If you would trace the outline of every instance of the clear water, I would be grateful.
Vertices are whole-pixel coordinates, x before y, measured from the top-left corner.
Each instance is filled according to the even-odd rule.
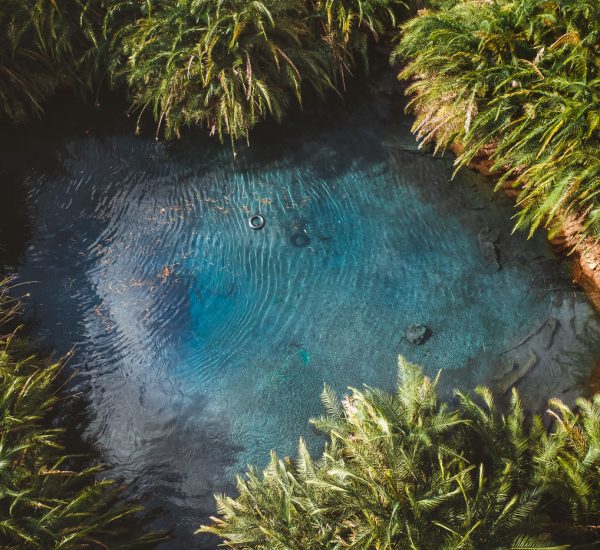
[[[18,268],[20,280],[32,282],[30,309],[38,334],[61,352],[74,348],[72,367],[81,370],[75,386],[88,399],[91,422],[86,435],[98,445],[113,474],[132,484],[132,492],[150,507],[162,506],[162,524],[176,527],[172,548],[211,548],[215,541],[193,538],[191,532],[214,511],[212,493],[231,490],[232,476],[250,463],[265,464],[270,449],[292,456],[301,435],[318,451],[321,441],[308,425],[308,418],[320,413],[319,394],[325,382],[339,391],[363,384],[393,386],[398,353],[422,364],[431,373],[444,368],[444,389],[490,383],[506,349],[518,343],[550,316],[562,324],[543,360],[520,385],[529,407],[538,409],[547,395],[575,396],[598,353],[598,319],[580,292],[570,285],[565,266],[553,257],[542,235],[530,241],[511,233],[511,205],[481,177],[467,171],[450,183],[451,161],[417,153],[399,98],[380,93],[328,118],[292,126],[286,137],[260,137],[234,161],[229,150],[200,140],[169,146],[117,129],[35,137],[44,155],[32,160],[25,149],[11,151],[11,184],[25,190],[33,233]],[[499,232],[500,271],[485,261],[476,236],[485,227]],[[428,343],[417,347],[403,338],[406,327],[425,323],[434,333]],[[267,221],[264,230],[249,229],[248,216],[259,211]]]

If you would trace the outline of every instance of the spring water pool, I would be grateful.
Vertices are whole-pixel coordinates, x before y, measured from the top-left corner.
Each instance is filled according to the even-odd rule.
[[[598,319],[579,290],[570,284],[566,266],[553,256],[542,234],[529,241],[520,233],[511,236],[511,205],[504,197],[492,194],[487,180],[466,170],[451,183],[451,159],[434,159],[417,151],[399,98],[381,92],[309,125],[300,123],[285,137],[260,137],[234,161],[230,151],[200,139],[168,145],[132,136],[130,128],[108,127],[44,133],[5,146],[4,181],[24,193],[31,234],[16,270],[21,281],[31,282],[28,312],[35,321],[35,333],[60,352],[75,349],[71,367],[81,371],[74,384],[89,403],[90,423],[85,435],[98,446],[111,474],[125,480],[149,508],[161,507],[161,526],[176,527],[172,548],[212,548],[214,541],[192,537],[192,532],[214,512],[212,493],[231,490],[233,475],[250,463],[264,465],[272,448],[282,455],[293,455],[300,435],[317,451],[322,443],[306,421],[320,412],[319,394],[325,382],[341,392],[349,385],[393,386],[398,353],[422,365],[430,374],[443,367],[443,390],[491,382],[506,361],[504,351],[527,339],[521,348],[536,350],[538,363],[519,384],[528,408],[539,409],[550,394],[569,399],[578,393],[598,354]],[[412,324],[427,324],[433,335],[422,347],[407,342],[404,331]],[[495,234],[499,266],[487,260],[480,245],[481,235]],[[558,329],[543,343],[536,331],[548,319],[558,319]],[[258,232],[247,225],[249,215],[262,213],[267,226]]]

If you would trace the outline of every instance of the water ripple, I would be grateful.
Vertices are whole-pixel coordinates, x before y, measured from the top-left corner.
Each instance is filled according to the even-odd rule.
[[[173,149],[153,142],[117,134],[108,139],[89,137],[61,142],[55,153],[58,170],[28,169],[23,178],[36,232],[19,273],[24,280],[37,281],[31,306],[42,333],[62,352],[74,345],[81,389],[89,399],[92,418],[89,435],[101,448],[114,473],[135,484],[135,493],[145,501],[172,508],[187,534],[213,511],[212,492],[228,489],[231,475],[250,462],[264,462],[271,447],[290,455],[300,434],[316,449],[321,442],[307,425],[307,419],[320,411],[319,394],[324,381],[340,390],[351,384],[393,385],[397,353],[423,364],[431,372],[444,367],[446,384],[468,387],[491,379],[500,353],[549,316],[564,319],[568,311],[578,322],[564,321],[559,348],[548,361],[548,369],[561,372],[564,383],[575,384],[560,362],[577,355],[579,364],[591,365],[596,352],[598,320],[579,293],[549,294],[545,275],[551,270],[565,288],[570,283],[542,237],[527,242],[521,234],[511,237],[510,204],[502,199],[492,200],[481,179],[466,173],[450,184],[450,163],[391,150],[370,157],[362,152],[384,148],[372,142],[373,131],[353,139],[355,123],[351,130],[330,133],[304,145],[298,161],[291,154],[269,162],[249,158],[235,166],[224,152],[183,145]],[[476,238],[482,228],[498,230],[502,270],[486,263]],[[425,322],[434,335],[423,347],[412,346],[403,336],[407,325]],[[247,218],[256,212],[266,217],[265,229],[251,230]],[[411,139],[404,126],[387,130],[406,142]]]

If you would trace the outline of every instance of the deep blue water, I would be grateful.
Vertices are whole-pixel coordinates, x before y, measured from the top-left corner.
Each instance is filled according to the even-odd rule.
[[[172,548],[210,547],[213,542],[191,538],[192,531],[213,512],[212,493],[231,489],[232,477],[249,463],[265,464],[270,449],[292,456],[301,435],[317,450],[322,443],[307,421],[320,412],[319,394],[325,382],[339,391],[364,384],[393,387],[399,353],[433,373],[443,368],[443,391],[490,382],[503,359],[501,352],[516,344],[551,316],[561,324],[548,350],[533,338],[528,344],[543,358],[520,385],[528,408],[539,409],[548,395],[576,396],[598,353],[598,319],[579,290],[570,285],[566,267],[552,255],[542,234],[529,241],[520,233],[511,236],[513,210],[507,198],[492,194],[487,180],[466,170],[451,183],[451,159],[436,159],[418,152],[398,99],[384,95],[362,102],[319,124],[292,127],[287,137],[260,137],[234,161],[229,150],[199,139],[171,146],[131,135],[129,129],[72,132],[34,139],[45,153],[35,158],[11,150],[11,184],[25,191],[32,233],[18,266],[20,280],[31,282],[29,310],[38,334],[60,352],[75,349],[71,367],[81,370],[74,386],[88,399],[91,422],[86,434],[99,447],[113,474],[132,484],[132,492],[150,506],[164,507],[163,524],[177,526]],[[483,228],[498,232],[499,270],[484,259],[476,237]],[[417,347],[403,338],[406,327],[424,322],[434,333],[426,344]],[[249,229],[248,215],[259,212],[267,219],[264,230]]]

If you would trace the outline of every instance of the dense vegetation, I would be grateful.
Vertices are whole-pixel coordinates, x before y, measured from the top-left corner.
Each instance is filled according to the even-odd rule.
[[[268,116],[280,119],[291,100],[302,101],[302,95],[309,88],[321,96],[328,91],[340,93],[345,88],[345,80],[358,65],[367,66],[367,44],[395,26],[395,12],[405,4],[400,0],[146,0],[7,0],[0,8],[0,114],[17,121],[41,111],[44,100],[60,89],[68,87],[94,93],[102,82],[110,81],[115,88],[124,87],[130,95],[133,108],[143,112],[149,107],[166,137],[179,136],[184,126],[202,125],[221,138],[227,135],[233,140],[247,136],[254,124]]]
[[[548,416],[554,426],[548,431],[538,416],[528,422],[515,390],[505,415],[499,412],[488,389],[478,389],[478,400],[457,392],[458,407],[452,410],[436,399],[436,380],[425,377],[419,368],[400,359],[397,390],[392,394],[375,389],[355,390],[340,402],[327,387],[322,395],[326,414],[312,423],[326,434],[328,442],[321,458],[313,459],[301,440],[297,460],[279,459],[275,454],[262,474],[250,468],[245,479],[238,478],[238,498],[217,497],[220,517],[200,531],[218,534],[229,548],[280,549],[368,548],[377,549],[491,549],[566,548],[600,543],[600,395],[592,401],[580,399],[576,413],[557,400],[551,401]]]
[[[15,321],[18,305],[9,296],[6,280],[0,283],[0,396],[0,547],[7,550],[29,548],[45,550],[52,548],[70,549],[91,548],[103,549],[135,548],[155,543],[160,537],[153,535],[141,536],[132,529],[132,515],[139,511],[141,507],[121,501],[119,487],[109,480],[96,480],[100,466],[90,466],[85,457],[68,455],[62,450],[63,430],[52,426],[57,404],[64,398],[58,394],[62,362],[48,362],[28,353],[26,343],[15,328],[9,328]]]
[[[120,54],[114,57],[112,67],[114,75],[124,75],[132,92],[133,105],[143,110],[150,105],[160,125],[164,123],[166,136],[178,135],[184,126],[200,124],[221,138],[227,134],[234,140],[246,136],[256,122],[270,116],[280,120],[290,101],[295,98],[301,104],[303,91],[309,88],[321,95],[330,90],[339,90],[358,57],[366,63],[367,38],[383,32],[385,19],[391,24],[394,20],[393,5],[402,3],[398,0],[343,1],[339,0],[263,0],[259,1],[235,0],[163,0],[150,3],[136,16],[137,22],[133,26],[127,18],[119,18],[122,6],[118,3],[110,9],[109,28],[117,28],[112,36]]]
[[[100,71],[102,47],[96,36],[98,23],[102,21],[102,14],[97,1],[89,0],[4,0],[0,5],[0,119],[6,118],[15,122],[21,122],[42,112],[45,101],[58,90],[66,88],[77,91],[91,90]]]
[[[598,196],[600,181],[600,2],[584,0],[456,0],[444,2],[443,9],[424,12],[404,25],[401,40],[395,54],[408,62],[401,75],[413,80],[408,92],[414,95],[409,108],[418,116],[414,127],[420,138],[443,149],[456,139],[466,147],[457,164],[466,164],[483,149],[491,155],[497,169],[504,173],[500,183],[509,178],[520,191],[518,224],[534,230],[541,224],[561,223],[561,213],[579,215],[588,234],[600,238],[600,210]]]

